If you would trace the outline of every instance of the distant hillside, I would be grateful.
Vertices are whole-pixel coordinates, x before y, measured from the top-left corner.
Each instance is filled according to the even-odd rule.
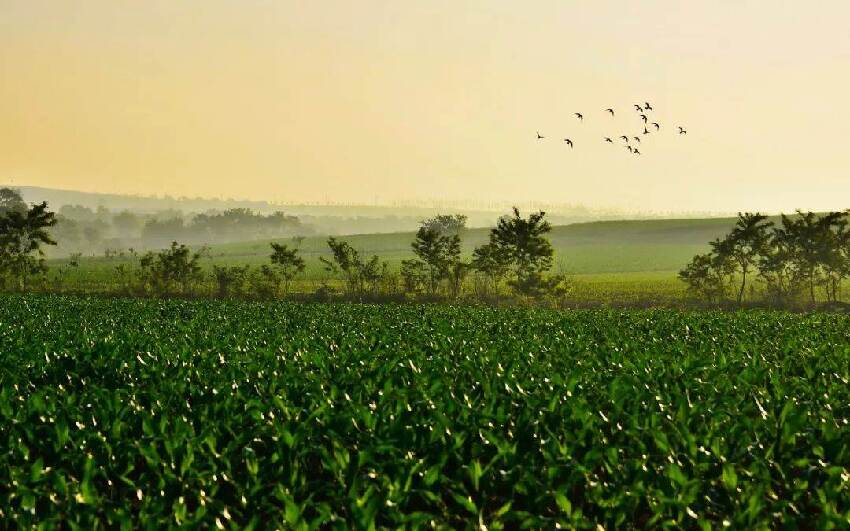
[[[710,218],[704,219],[630,220],[588,222],[554,226],[549,237],[555,249],[555,272],[573,274],[659,273],[670,280],[695,254],[707,251],[710,241],[728,232],[734,224],[734,218]],[[307,262],[307,278],[320,278],[323,274],[319,257],[331,257],[327,245],[327,235],[313,233],[299,241],[290,237],[215,244],[208,246],[210,263],[258,265],[268,263],[270,248],[269,243],[275,241],[297,246]],[[365,255],[377,255],[395,268],[399,266],[401,260],[412,257],[411,244],[414,237],[413,230],[387,233],[369,233],[340,236]],[[470,228],[463,235],[463,251],[468,258],[475,247],[487,241],[489,228]],[[100,258],[88,258],[84,269],[114,266],[114,262]]]
[[[138,196],[119,194],[94,193],[29,186],[0,185],[19,189],[27,202],[47,201],[55,211],[65,205],[79,205],[93,210],[102,207],[114,212],[125,210],[139,214],[149,214],[167,211],[180,211],[186,214],[242,208],[265,214],[280,211],[297,216],[304,224],[312,227],[315,233],[335,234],[386,233],[415,230],[422,219],[442,213],[465,214],[468,218],[468,227],[486,227],[495,223],[499,216],[509,212],[509,207],[492,205],[488,208],[471,208],[458,205],[429,206],[413,205],[389,206],[385,205],[281,204],[264,201],[201,198]],[[594,210],[579,206],[543,206],[551,223],[557,225],[604,220],[615,220],[633,218],[646,218],[657,219],[664,216],[654,214],[638,215],[606,210]],[[523,213],[536,208],[531,205],[520,206]]]
[[[709,241],[726,233],[734,224],[734,218],[605,221],[554,226],[549,238],[556,250],[556,263],[563,272],[588,274],[598,273],[676,271],[682,268],[694,254],[706,251]],[[412,256],[410,245],[415,235],[412,231],[384,234],[363,234],[344,236],[345,240],[366,255],[375,254],[394,263]],[[214,245],[210,251],[215,260],[233,263],[261,263],[268,260],[270,240]],[[320,256],[329,256],[325,236],[310,236],[300,243],[301,252],[310,262],[317,262]],[[464,232],[463,249],[468,256],[475,247],[487,241],[488,228],[474,228]]]
[[[19,190],[26,202],[36,202],[47,201],[53,209],[57,209],[64,205],[80,205],[94,210],[101,206],[113,210],[126,210],[142,213],[151,213],[166,210],[181,210],[187,212],[200,212],[215,209],[247,208],[262,212],[270,212],[280,208],[264,201],[230,200],[199,198],[175,198],[167,196],[160,197],[150,196],[138,196],[118,194],[95,193],[30,186],[0,185],[0,187],[7,186]]]

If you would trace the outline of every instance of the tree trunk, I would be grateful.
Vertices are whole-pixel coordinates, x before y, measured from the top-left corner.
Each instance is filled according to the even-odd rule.
[[[814,276],[813,272],[810,272],[809,278],[810,296],[812,305],[813,304],[817,301],[815,301],[814,284]]]
[[[745,290],[746,282],[747,268],[742,266],[742,280],[738,294],[737,301],[738,306],[740,306],[742,302],[743,295]]]

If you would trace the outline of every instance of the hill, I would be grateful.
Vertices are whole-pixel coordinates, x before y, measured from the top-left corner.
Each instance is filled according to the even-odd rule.
[[[735,221],[730,218],[606,221],[554,226],[549,238],[556,250],[556,267],[565,273],[580,274],[634,272],[678,271],[694,254],[705,250],[709,241],[725,233]],[[364,234],[345,236],[345,240],[366,255],[376,255],[394,263],[411,256],[410,244],[414,237],[414,232],[398,232],[386,234]],[[210,250],[215,261],[258,263],[267,261],[270,239],[213,246]],[[329,256],[325,236],[306,237],[300,244],[301,253],[311,262],[317,262],[319,256]],[[463,238],[463,250],[468,256],[474,248],[487,241],[489,229],[475,228],[467,230]]]

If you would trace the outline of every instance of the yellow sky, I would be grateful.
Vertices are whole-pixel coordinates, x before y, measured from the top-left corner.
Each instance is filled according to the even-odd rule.
[[[0,0],[0,182],[112,192],[322,201],[379,201],[427,199],[534,200],[647,210],[825,209],[850,207],[850,3],[845,0],[798,1],[617,2],[552,0],[532,2],[433,0],[426,1],[118,0]],[[650,100],[663,131],[644,138],[639,158],[601,139],[643,129],[630,104]],[[673,133],[678,123],[688,127],[687,138]],[[611,105],[619,112],[613,121],[603,110]],[[559,140],[566,135],[575,141],[571,151]],[[580,125],[571,114],[578,110],[586,115]],[[534,140],[537,129],[547,136],[547,143]]]

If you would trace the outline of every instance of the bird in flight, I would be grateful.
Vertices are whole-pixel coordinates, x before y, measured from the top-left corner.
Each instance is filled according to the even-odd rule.
[[[618,138],[622,138],[627,144],[629,140],[629,138],[627,136],[623,135]]]
[[[577,113],[574,113],[577,118],[581,121],[583,120],[583,115],[581,113],[575,112]]]
[[[645,114],[641,114],[640,116],[644,123],[646,124],[648,119],[646,115]]]
[[[678,126],[679,132],[679,134],[687,134],[687,132],[682,126]]]
[[[566,143],[571,147],[569,148],[573,148],[573,143],[569,138],[565,138],[564,141]]]
[[[628,146],[624,146],[630,151],[628,152],[633,152],[633,148],[629,145],[626,145]]]
[[[640,105],[636,104],[634,106],[636,110],[636,111],[641,112],[645,111],[644,110]]]
[[[649,132],[645,126],[643,133],[644,135],[649,134]]]
[[[612,108],[609,108],[605,110],[610,113],[613,118],[614,115],[615,114],[613,109]]]
[[[538,140],[546,138],[540,134],[538,130],[537,134],[537,138]]]
[[[660,125],[658,123],[654,122],[651,124],[655,127],[657,131],[660,130]]]
[[[638,142],[641,142],[641,139],[637,136],[632,137]]]
[[[646,111],[650,111],[654,109],[651,107],[649,102],[645,102],[644,104],[644,108]]]
[[[605,137],[605,141],[611,143],[613,143],[613,140],[609,137]]]
[[[640,153],[638,149],[636,147],[633,151],[633,154],[638,155],[640,155]]]

